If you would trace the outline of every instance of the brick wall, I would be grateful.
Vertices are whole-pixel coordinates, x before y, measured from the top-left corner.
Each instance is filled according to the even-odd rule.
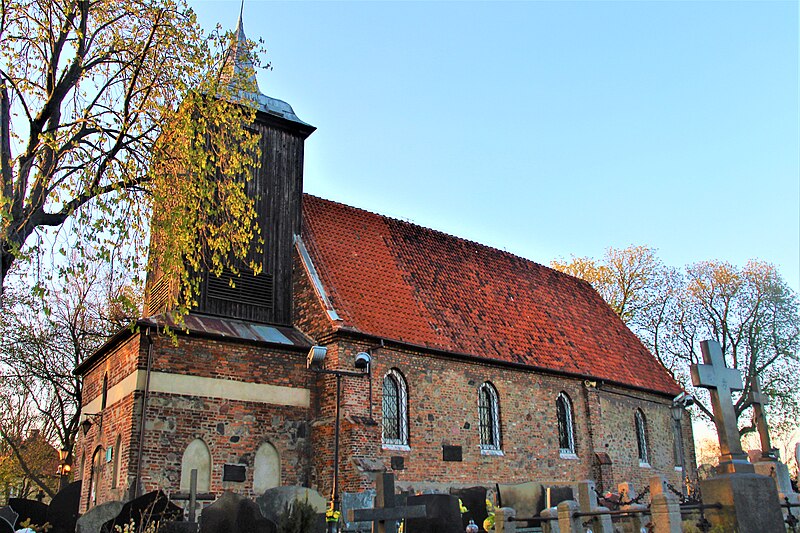
[[[340,476],[341,490],[356,491],[373,485],[374,473],[369,468],[378,462],[390,470],[391,456],[403,456],[405,469],[395,472],[400,486],[422,488],[444,482],[463,485],[524,482],[531,479],[569,481],[597,478],[595,452],[606,452],[611,457],[613,478],[604,480],[605,489],[615,488],[617,482],[630,481],[637,487],[645,487],[653,473],[665,474],[676,487],[681,480],[673,460],[673,437],[669,398],[607,385],[587,386],[583,380],[544,374],[522,369],[501,368],[485,362],[462,360],[394,347],[374,350],[372,370],[372,418],[377,424],[370,424],[369,380],[356,378],[343,378],[342,447],[344,451]],[[400,370],[408,385],[409,450],[390,449],[381,445],[382,379],[393,368]],[[314,428],[314,455],[325,460],[315,461],[315,477],[324,494],[329,490],[332,477],[332,431],[331,403],[335,393],[332,382],[324,382],[329,392],[319,394],[323,400]],[[480,447],[478,401],[478,388],[486,381],[493,383],[499,397],[503,456],[481,454]],[[572,400],[576,458],[563,458],[559,451],[555,401],[562,391]],[[638,407],[646,416],[650,466],[640,466],[633,416]],[[370,345],[341,339],[333,351],[342,354],[342,364],[346,366],[356,353],[368,349]],[[462,447],[463,460],[459,462],[442,461],[443,445]],[[685,449],[691,454],[691,430],[684,433]]]

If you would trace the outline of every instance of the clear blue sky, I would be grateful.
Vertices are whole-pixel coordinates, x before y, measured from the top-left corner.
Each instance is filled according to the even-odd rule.
[[[299,117],[319,128],[306,143],[305,191],[485,243],[546,264],[557,257],[600,256],[606,247],[645,244],[658,248],[660,257],[673,267],[711,258],[741,264],[753,257],[775,263],[794,290],[800,289],[800,150],[798,102],[798,2],[442,2],[271,2],[247,0],[243,11],[247,36],[264,39],[274,70],[258,74],[262,92],[290,103]],[[193,0],[202,26],[233,28],[239,12],[239,1]]]

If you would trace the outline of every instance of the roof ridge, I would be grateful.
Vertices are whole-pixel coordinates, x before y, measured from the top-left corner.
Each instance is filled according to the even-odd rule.
[[[440,235],[495,252],[530,263],[536,266],[545,268],[554,272],[588,283],[581,279],[557,270],[549,266],[526,257],[490,245],[449,233],[445,231],[436,229],[403,219],[379,213],[373,211],[334,200],[332,200],[308,193],[303,192],[304,196],[306,196],[353,210],[394,222],[416,227],[431,233]]]

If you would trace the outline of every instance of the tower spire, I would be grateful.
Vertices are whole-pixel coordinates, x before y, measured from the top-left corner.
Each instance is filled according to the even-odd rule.
[[[243,25],[243,16],[244,0],[241,1],[240,12],[234,37],[229,50],[227,61],[226,70],[230,69],[229,72],[230,82],[236,83],[235,79],[242,78],[247,80],[249,85],[255,89],[254,93],[259,94],[260,90],[258,86],[254,64]]]

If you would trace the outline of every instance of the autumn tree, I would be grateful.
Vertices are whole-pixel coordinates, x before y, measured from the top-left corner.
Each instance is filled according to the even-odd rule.
[[[41,257],[54,248],[65,253],[79,252],[79,257],[58,263],[79,270],[92,260],[124,262],[127,270],[141,271],[140,258],[147,257],[145,231],[155,205],[165,205],[151,222],[163,237],[151,258],[181,281],[182,310],[189,308],[197,282],[185,273],[207,262],[218,272],[226,262],[244,261],[249,244],[258,241],[252,204],[243,189],[258,152],[257,139],[247,127],[256,113],[249,92],[255,76],[232,68],[228,51],[231,35],[205,34],[183,0],[17,0],[0,2],[0,184],[0,291],[14,263]],[[256,53],[248,65],[258,64]]]
[[[610,250],[601,262],[583,258],[567,262],[553,262],[554,268],[576,275],[592,283],[611,306],[673,374],[678,381],[698,399],[696,410],[710,420],[712,413],[707,391],[691,387],[689,365],[703,362],[699,347],[700,340],[715,339],[720,343],[728,366],[742,371],[745,390],[736,398],[735,407],[742,435],[754,432],[756,428],[749,396],[754,378],[758,377],[762,390],[772,399],[768,411],[772,428],[781,433],[796,427],[800,409],[800,362],[797,357],[800,346],[800,309],[796,295],[786,284],[774,266],[760,261],[751,261],[741,268],[724,262],[706,261],[687,266],[683,272],[665,267],[650,248],[632,247],[623,250]]]
[[[600,261],[585,257],[572,257],[570,261],[558,260],[551,262],[551,267],[587,281],[596,289],[622,320],[628,324],[640,318],[642,314],[650,306],[653,299],[652,293],[658,286],[656,280],[665,273],[665,267],[657,258],[654,250],[644,246],[632,246],[625,249],[608,248]]]
[[[94,264],[94,270],[87,270],[80,276],[65,279],[61,285],[46,293],[46,299],[32,295],[22,287],[10,287],[5,296],[9,300],[0,319],[0,449],[5,450],[2,472],[26,481],[26,488],[35,485],[52,497],[54,466],[48,463],[45,471],[40,470],[46,457],[30,446],[22,446],[33,432],[57,449],[72,450],[79,430],[82,381],[72,371],[124,324],[129,326],[138,315],[140,299],[123,279],[110,277],[106,269]]]

